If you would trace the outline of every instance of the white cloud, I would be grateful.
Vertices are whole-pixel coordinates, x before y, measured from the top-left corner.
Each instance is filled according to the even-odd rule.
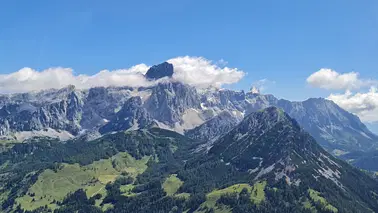
[[[307,78],[307,83],[315,87],[326,89],[343,90],[352,90],[361,88],[365,87],[369,87],[377,83],[377,81],[361,79],[359,77],[359,73],[354,72],[344,73],[339,73],[331,69],[322,68],[318,71],[314,73]]]
[[[132,87],[151,86],[159,81],[149,81],[143,76],[150,67],[144,64],[139,64],[127,69],[122,69],[110,71],[108,70],[103,70],[93,75],[85,75],[83,74],[75,75],[73,69],[60,67],[45,69],[47,70],[39,71],[27,67],[13,73],[0,75],[0,93],[6,93],[36,91],[45,89],[56,88],[61,88],[69,85],[73,85],[80,89],[85,89],[98,86],[128,86]],[[235,68],[221,67],[202,57],[187,57],[179,57],[167,60],[174,65],[174,71],[173,80],[185,83],[198,87],[204,87],[213,86],[220,87],[224,84],[230,84],[238,82],[245,74],[245,73]],[[225,65],[225,60],[220,61]]]
[[[201,57],[192,57],[187,56],[183,57],[179,57],[168,60],[168,62],[173,64],[174,68],[174,72],[173,79],[198,87],[202,88],[210,86],[220,87],[225,84],[232,84],[237,82],[245,76],[244,72],[236,68],[220,67],[215,64],[211,61]]]
[[[252,83],[251,91],[253,90],[254,93],[259,93],[264,91],[270,86],[275,84],[277,82],[266,79],[261,79]]]
[[[144,86],[150,84],[143,75],[148,69],[148,65],[140,64],[127,69],[110,71],[104,70],[94,75],[74,75],[72,68],[63,68],[59,67],[55,68],[51,68],[41,71],[37,71],[30,68],[25,68],[13,73],[0,75],[0,92],[6,93],[36,91],[45,89],[56,88],[61,88],[70,85],[74,85],[78,88],[84,89],[96,86]]]
[[[373,122],[378,121],[378,93],[376,87],[371,87],[368,93],[353,93],[348,91],[343,94],[332,94],[327,98],[333,101],[341,107],[359,116],[362,121],[367,122]]]
[[[110,86],[128,86],[133,87],[148,86],[154,83],[149,81],[143,76],[149,68],[146,64],[140,64],[132,67],[128,69],[121,69],[112,71],[106,70],[101,71],[93,76],[79,75],[78,77],[80,80],[78,87],[82,87],[87,88],[101,86],[105,87]]]
[[[348,111],[353,113],[357,115],[362,121],[367,122],[373,122],[378,121],[378,94],[377,89],[378,81],[370,79],[364,79],[360,78],[359,73],[355,72],[343,73],[339,73],[331,69],[327,69],[323,68],[309,76],[306,82],[315,87],[331,90],[343,90],[346,92],[343,94],[333,94],[333,93],[328,96],[328,99],[333,101],[341,107]],[[371,88],[367,93],[366,88]]]

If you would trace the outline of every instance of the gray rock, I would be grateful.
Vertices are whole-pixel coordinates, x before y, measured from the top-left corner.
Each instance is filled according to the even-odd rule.
[[[153,119],[143,106],[142,103],[142,99],[138,96],[132,97],[127,100],[121,110],[117,112],[115,116],[111,121],[99,129],[100,133],[103,134],[110,132],[127,130],[132,129],[147,128],[156,125]]]
[[[192,108],[196,109],[200,109],[200,97],[197,92],[195,88],[176,82],[170,82],[166,83],[161,83],[156,86],[152,88],[152,95],[148,98],[144,104],[144,106],[151,115],[155,119],[169,126],[174,126],[175,123],[181,121],[182,115],[186,110]]]
[[[203,124],[193,129],[186,131],[185,134],[186,136],[195,140],[210,142],[215,140],[228,132],[237,125],[240,121],[240,119],[228,111],[223,111],[217,115],[207,121]]]
[[[152,66],[147,72],[145,75],[147,79],[151,80],[155,80],[166,77],[172,77],[174,70],[173,65],[167,62],[164,62],[164,63],[157,65]]]
[[[59,90],[53,89],[39,92],[5,95],[0,95],[0,137],[8,137],[13,138],[15,133],[26,131],[38,131],[50,128],[55,130],[66,131],[71,134],[76,135],[85,130],[96,131],[100,129],[102,133],[111,131],[124,130],[133,127],[143,128],[153,123],[163,124],[165,128],[175,129],[177,125],[191,137],[201,140],[211,140],[230,129],[236,121],[221,114],[226,112],[238,118],[271,106],[275,106],[281,108],[293,118],[323,146],[329,151],[339,151],[346,152],[372,149],[377,147],[378,136],[374,134],[360,121],[358,117],[344,110],[331,101],[320,98],[314,98],[301,102],[293,102],[276,98],[272,95],[265,95],[256,93],[213,88],[202,90],[177,82],[170,81],[146,88],[112,87],[106,88],[100,87],[87,90],[80,90],[70,86]],[[169,66],[165,64],[154,67],[158,69]],[[130,99],[129,105],[125,104]],[[139,96],[141,98],[129,98]]]

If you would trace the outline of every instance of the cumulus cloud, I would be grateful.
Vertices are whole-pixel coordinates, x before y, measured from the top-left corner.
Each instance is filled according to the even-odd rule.
[[[359,73],[355,72],[343,73],[339,73],[331,69],[322,68],[318,71],[314,73],[307,78],[307,83],[315,87],[326,89],[343,90],[352,90],[361,88],[365,87],[369,87],[377,83],[377,81],[362,79],[359,78]]]
[[[211,61],[201,57],[192,57],[186,56],[184,57],[179,57],[168,60],[168,62],[173,64],[174,68],[174,73],[173,77],[174,79],[200,88],[204,88],[209,86],[220,87],[225,84],[232,84],[237,82],[245,76],[244,72],[236,68],[222,67],[222,68],[218,66]]]
[[[362,121],[367,122],[373,122],[378,121],[378,95],[377,88],[371,87],[369,91],[365,93],[354,93],[347,91],[343,94],[331,94],[328,98],[343,108],[359,116]]]
[[[0,75],[0,93],[7,93],[35,91],[53,88],[61,88],[69,85],[73,85],[80,89],[84,89],[101,86],[105,87],[112,86],[128,86],[133,87],[150,86],[160,81],[148,81],[144,75],[150,67],[144,64],[139,64],[127,69],[111,70],[103,70],[93,75],[87,75],[83,74],[75,75],[73,69],[59,67],[38,71],[27,67],[13,73]],[[244,75],[245,73],[235,68],[221,67],[204,58],[198,57],[179,57],[167,60],[174,65],[174,71],[173,80],[185,83],[198,87],[204,87],[213,86],[220,87],[225,84],[237,83]],[[224,65],[225,63],[222,59]]]
[[[61,88],[70,85],[74,85],[78,88],[82,88],[83,89],[98,86],[142,86],[150,83],[144,78],[143,74],[148,70],[148,66],[143,64],[139,64],[128,69],[116,70],[113,71],[105,70],[99,72],[94,75],[74,75],[72,68],[64,68],[60,67],[47,69],[42,71],[37,71],[30,68],[23,68],[18,71],[13,73],[0,75],[0,92],[6,93],[36,91],[45,89],[56,88]]]
[[[353,113],[357,115],[362,121],[367,122],[373,122],[378,121],[378,95],[377,88],[378,82],[377,80],[367,79],[360,78],[359,73],[355,72],[343,73],[339,73],[331,69],[327,69],[323,68],[309,76],[306,82],[315,87],[321,88],[329,90],[342,90],[346,91],[342,94],[338,93],[331,93],[328,97],[328,99],[333,101],[341,107],[348,111]],[[365,90],[370,87],[369,91]]]
[[[83,75],[79,75],[78,78],[80,82],[78,83],[78,87],[88,88],[101,86],[105,87],[112,86],[128,86],[133,87],[148,86],[154,83],[149,81],[143,76],[149,68],[146,64],[140,64],[132,67],[128,69],[122,69],[111,71],[107,70],[103,70],[96,74],[91,76]]]

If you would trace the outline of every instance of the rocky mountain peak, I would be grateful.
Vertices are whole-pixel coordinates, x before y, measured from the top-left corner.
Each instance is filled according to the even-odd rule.
[[[174,70],[173,65],[167,62],[165,62],[160,64],[152,66],[147,72],[145,75],[147,79],[154,80],[155,80],[166,77],[172,77]]]
[[[243,133],[248,133],[248,131],[254,131],[255,128],[260,128],[264,126],[265,128],[269,128],[275,125],[280,122],[292,122],[294,126],[299,128],[299,126],[294,119],[292,119],[281,109],[277,107],[273,106],[272,106],[247,115],[241,123],[241,125],[245,127],[244,129],[243,127]]]
[[[341,167],[336,159],[334,158],[318,145],[316,141],[297,124],[298,123],[281,110],[275,107],[269,107],[269,108],[253,113],[246,117],[243,121],[227,134],[215,142],[209,153],[219,156],[225,163],[233,165],[241,171],[249,172],[255,180],[263,177],[272,180],[278,180],[285,178],[288,184],[300,184],[301,181],[317,181],[317,177],[321,177],[330,180],[342,189],[343,185],[339,179],[341,174]],[[308,173],[302,173],[309,168]]]
[[[378,136],[370,132],[358,117],[344,110],[331,101],[321,98],[312,98],[305,101],[295,102],[276,98],[272,95],[215,88],[198,90],[192,86],[178,82],[167,81],[147,88],[109,87],[100,87],[83,90],[70,86],[60,89],[53,89],[37,92],[0,95],[0,120],[1,130],[0,135],[10,135],[27,131],[40,131],[46,128],[67,131],[73,135],[82,130],[96,130],[106,124],[116,116],[117,112],[123,108],[126,101],[132,96],[141,96],[143,101],[142,107],[162,128],[169,128],[182,133],[197,127],[209,121],[209,123],[195,130],[201,131],[201,138],[213,139],[214,134],[227,132],[233,128],[232,124],[236,124],[234,120],[218,116],[215,120],[211,119],[223,111],[227,111],[239,119],[245,117],[252,113],[271,106],[275,106],[280,108],[299,123],[303,129],[310,133],[318,142],[330,152],[343,153],[359,150],[366,151],[378,146]],[[152,66],[149,73],[157,71],[172,73],[172,65],[168,63]],[[141,101],[137,99],[131,99],[137,107]],[[209,132],[208,136],[202,135]]]

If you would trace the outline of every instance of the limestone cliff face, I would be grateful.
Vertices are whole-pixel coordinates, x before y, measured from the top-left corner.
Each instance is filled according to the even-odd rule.
[[[25,132],[53,130],[57,132],[64,131],[75,136],[80,135],[85,131],[106,133],[112,131],[126,130],[132,128],[140,128],[155,125],[165,128],[176,130],[189,136],[201,140],[211,140],[229,131],[245,116],[268,107],[273,106],[283,109],[288,115],[296,120],[302,128],[308,132],[325,148],[329,151],[364,151],[377,147],[378,137],[374,134],[360,121],[358,117],[344,110],[333,102],[322,98],[314,98],[301,102],[293,102],[276,98],[272,95],[259,94],[255,91],[247,92],[213,88],[199,90],[188,85],[170,79],[174,71],[172,64],[165,63],[151,67],[145,76],[150,79],[167,78],[168,80],[150,87],[138,88],[123,87],[93,88],[86,90],[80,90],[70,86],[58,90],[54,89],[45,91],[0,96],[0,137],[12,137],[16,134]]]

